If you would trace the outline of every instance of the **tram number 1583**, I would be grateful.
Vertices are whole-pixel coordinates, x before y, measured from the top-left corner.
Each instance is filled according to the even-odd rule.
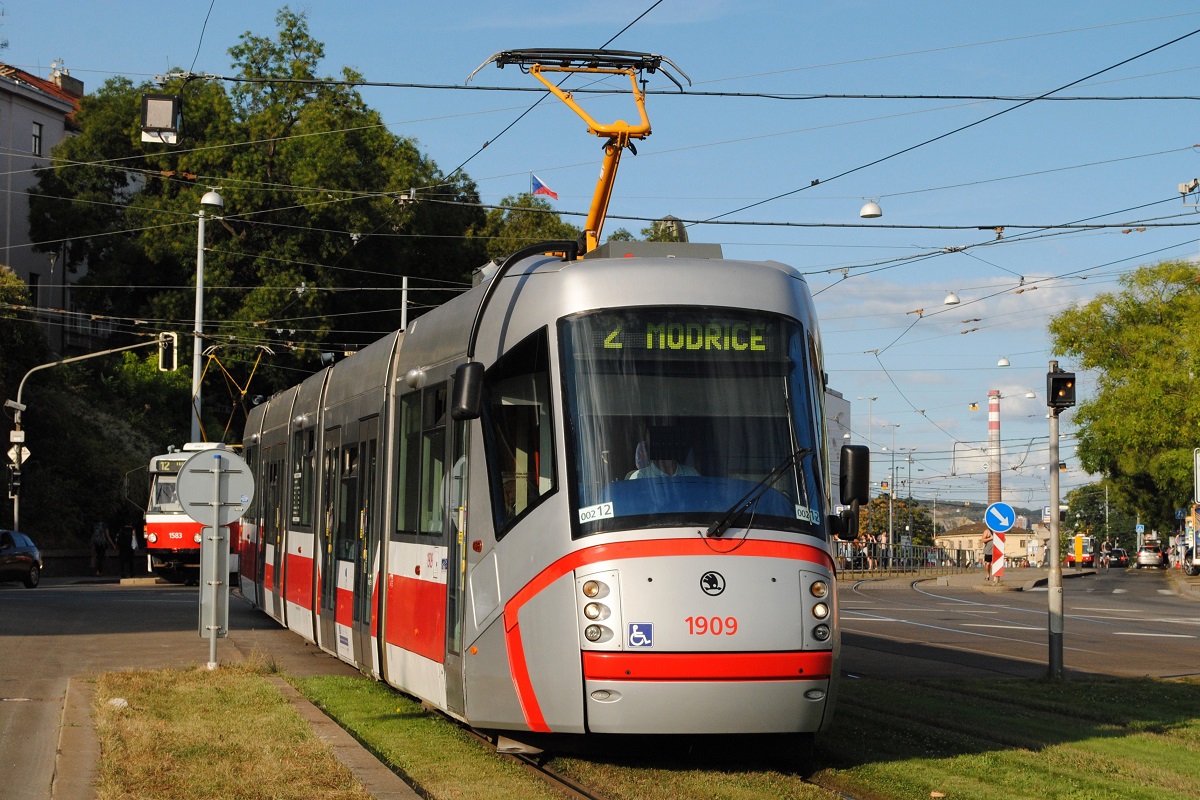
[[[736,617],[696,617],[690,616],[685,619],[689,629],[689,635],[724,635],[731,636],[736,635],[738,628],[738,622]]]

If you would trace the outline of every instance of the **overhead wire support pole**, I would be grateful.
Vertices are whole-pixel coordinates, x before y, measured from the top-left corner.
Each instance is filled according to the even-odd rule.
[[[22,412],[27,408],[22,402],[24,385],[33,373],[54,367],[120,352],[156,345],[160,339],[157,335],[152,340],[122,347],[109,349],[80,356],[62,359],[36,366],[27,371],[20,381],[15,401],[5,402],[6,406],[14,409],[14,429],[12,439],[17,445],[14,461],[17,474],[19,474],[22,466],[22,451],[21,446],[25,438],[18,433],[22,431]],[[13,508],[13,530],[19,530],[19,490],[12,494]]]
[[[555,49],[530,49],[499,52],[474,71],[467,81],[489,63],[496,63],[500,68],[512,63],[531,74],[578,115],[588,125],[588,132],[607,139],[603,164],[584,227],[584,255],[598,247],[622,153],[627,147],[636,155],[633,140],[646,138],[652,132],[645,105],[646,92],[637,85],[642,72],[660,72],[682,90],[682,84],[662,66],[664,62],[677,71],[691,85],[690,78],[664,56],[626,51]],[[550,82],[543,74],[553,72],[628,76],[640,120],[636,125],[620,119],[608,124],[600,123],[576,102],[571,93]]]

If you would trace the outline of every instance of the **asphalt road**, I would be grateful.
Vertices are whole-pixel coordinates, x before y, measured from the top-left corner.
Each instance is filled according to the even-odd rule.
[[[6,800],[47,800],[50,796],[63,705],[69,678],[120,670],[199,667],[209,663],[209,641],[198,636],[198,589],[172,586],[121,586],[116,583],[79,583],[46,579],[38,589],[28,590],[17,584],[0,584],[0,775],[4,781],[0,793]],[[218,640],[217,662],[241,661],[256,651],[270,654],[292,674],[358,674],[353,669],[311,646],[235,596],[230,603],[230,638]]]
[[[843,647],[842,668],[848,674],[887,678],[1042,677],[1048,664],[1048,596],[1045,590],[986,592],[971,587],[939,586],[929,581],[911,587],[900,580],[881,584],[845,582],[838,588]],[[1067,677],[1090,675],[1178,677],[1200,675],[1200,602],[1180,595],[1164,573],[1157,570],[1109,570],[1064,581],[1063,662]]]
[[[80,583],[48,579],[35,591],[0,583],[0,775],[5,779],[0,794],[7,800],[46,800],[50,795],[64,699],[69,678],[117,670],[196,667],[208,662],[208,642],[198,636],[198,589],[168,586],[121,586],[115,583]],[[1045,591],[989,593],[970,588],[900,581],[838,584],[843,636],[842,669],[849,674],[903,679],[993,676],[1040,677],[1045,671],[1047,647]],[[1065,626],[1064,659],[1069,675],[1179,676],[1200,674],[1200,602],[1181,597],[1160,571],[1115,571],[1064,581]],[[267,654],[291,674],[358,674],[348,666],[309,645],[236,597],[230,604],[230,638],[218,641],[218,662],[241,660],[256,652]]]

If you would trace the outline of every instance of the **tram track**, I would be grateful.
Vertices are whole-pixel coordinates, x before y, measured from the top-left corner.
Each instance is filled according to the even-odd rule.
[[[493,738],[473,729],[463,728],[468,735],[488,748],[497,756],[518,764],[527,771],[573,800],[609,800],[606,796],[597,793],[583,785],[549,767],[532,753],[509,751],[503,751],[501,743],[504,737]]]
[[[498,756],[520,765],[527,771],[572,800],[609,800],[609,796],[601,793],[559,772],[547,764],[542,757],[551,758],[551,753],[506,752],[502,743],[505,737],[494,738],[475,730],[464,728],[468,735],[485,746]],[[856,796],[849,794],[839,789],[824,785],[810,778],[797,775],[795,779],[798,783],[820,789],[842,800],[862,800]],[[715,776],[725,774],[725,770],[715,770],[711,772]],[[613,769],[621,769],[618,765]]]

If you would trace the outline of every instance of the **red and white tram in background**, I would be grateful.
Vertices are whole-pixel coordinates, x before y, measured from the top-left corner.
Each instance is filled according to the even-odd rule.
[[[837,692],[839,639],[831,539],[857,528],[857,503],[867,500],[866,447],[841,448],[840,500],[854,509],[834,516],[823,406],[825,385],[818,329],[807,284],[798,271],[779,263],[722,260],[718,246],[673,245],[659,257],[640,257],[635,243],[610,243],[580,258],[544,255],[574,245],[559,241],[513,255],[490,279],[409,325],[253,409],[243,441],[257,483],[255,502],[243,521],[241,592],[280,623],[345,661],[479,729],[556,734],[811,734],[829,725]]]
[[[149,572],[173,582],[198,583],[202,525],[188,516],[180,502],[176,490],[177,476],[185,462],[197,452],[224,446],[218,443],[186,443],[181,451],[172,450],[166,454],[152,457],[148,467],[150,481],[149,502],[145,517],[144,541]],[[228,526],[231,546],[230,574],[237,573],[241,522],[237,520]]]

